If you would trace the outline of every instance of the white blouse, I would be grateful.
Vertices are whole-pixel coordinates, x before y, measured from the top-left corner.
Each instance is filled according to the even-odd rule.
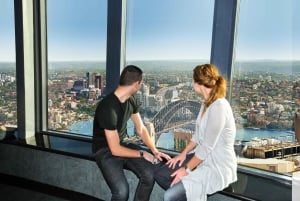
[[[197,118],[195,132],[191,140],[195,142],[197,145],[194,150],[196,156],[203,161],[190,174],[182,178],[182,181],[186,191],[187,201],[207,201],[207,194],[211,194],[224,189],[237,180],[237,161],[234,149],[234,144],[236,132],[235,122],[230,104],[225,98],[220,98],[210,105],[202,117],[201,115],[204,105],[201,108]]]

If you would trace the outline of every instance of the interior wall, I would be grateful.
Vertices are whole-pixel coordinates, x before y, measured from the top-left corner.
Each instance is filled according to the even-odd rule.
[[[81,158],[64,155],[17,145],[2,143],[0,141],[0,159],[1,163],[0,168],[0,173],[16,176],[55,186],[65,189],[82,193],[105,200],[110,200],[110,191],[104,180],[102,175],[95,162],[96,161]],[[233,184],[234,193],[237,193],[254,199],[268,201],[287,201],[292,200],[292,191],[291,186],[282,184],[271,180],[242,172],[238,172],[238,182]],[[154,201],[163,200],[164,190],[156,184],[155,184],[150,201]],[[238,200],[231,197],[225,196],[217,193],[209,197],[207,201],[233,201]],[[129,182],[130,189],[135,189],[138,181],[135,175],[132,172],[124,170]],[[129,200],[133,200],[134,194],[134,190],[131,190]]]
[[[105,200],[110,200],[110,191],[104,180],[102,175],[95,162],[91,160],[84,159],[38,150],[25,147],[8,144],[0,144],[0,159],[1,163],[0,168],[1,173],[12,175],[28,179],[70,190],[86,194]],[[155,185],[151,198],[152,201],[162,200],[163,191],[159,186]],[[125,171],[131,189],[135,189],[137,184],[137,179],[135,175],[129,171]],[[134,191],[131,191],[129,200],[133,200]]]

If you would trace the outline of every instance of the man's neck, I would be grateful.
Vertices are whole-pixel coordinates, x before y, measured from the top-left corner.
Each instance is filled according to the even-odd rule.
[[[132,95],[130,92],[130,88],[125,86],[118,86],[114,93],[122,104],[123,103]]]

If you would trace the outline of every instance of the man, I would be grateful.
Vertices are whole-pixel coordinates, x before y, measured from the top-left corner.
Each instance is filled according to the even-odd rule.
[[[134,200],[138,201],[149,200],[154,184],[154,176],[153,163],[155,159],[162,160],[169,160],[170,156],[158,151],[150,137],[148,132],[142,121],[139,112],[139,104],[133,95],[140,89],[142,80],[142,70],[136,66],[130,65],[123,69],[120,77],[119,84],[115,91],[107,96],[99,102],[95,113],[93,129],[93,149],[96,161],[111,191],[112,195],[111,200],[127,200],[129,196],[129,186],[124,173],[123,169],[128,169],[135,173],[139,179],[139,182],[135,194]],[[133,121],[137,132],[145,144],[151,150],[152,154],[146,151],[139,149],[127,147],[123,141],[127,134],[127,122],[130,117]]]

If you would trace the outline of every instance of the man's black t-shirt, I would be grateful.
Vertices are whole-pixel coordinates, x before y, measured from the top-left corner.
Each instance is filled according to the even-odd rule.
[[[127,122],[132,114],[139,112],[139,103],[133,95],[123,103],[121,103],[114,93],[111,93],[98,103],[95,113],[93,125],[93,139],[92,150],[95,154],[100,148],[108,146],[104,131],[104,129],[113,130],[117,129],[120,139],[121,143],[127,135]]]

